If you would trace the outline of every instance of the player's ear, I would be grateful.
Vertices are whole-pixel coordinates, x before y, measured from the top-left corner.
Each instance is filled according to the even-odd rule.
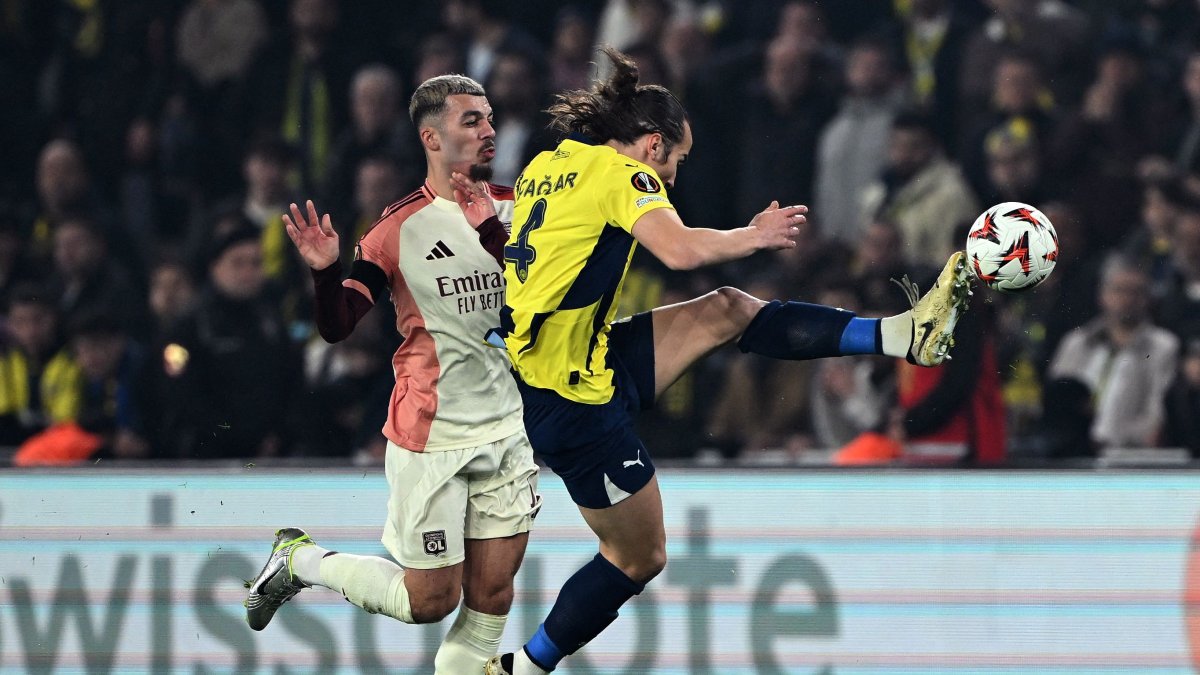
[[[666,148],[664,138],[660,132],[652,132],[646,136],[646,148],[648,156],[656,162],[665,162],[667,153],[665,152]]]
[[[425,126],[420,130],[419,134],[422,144],[426,150],[433,151],[440,151],[440,136],[434,126]]]

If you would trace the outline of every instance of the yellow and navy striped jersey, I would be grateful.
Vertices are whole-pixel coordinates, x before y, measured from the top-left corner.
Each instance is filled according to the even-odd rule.
[[[610,324],[616,314],[620,292],[636,243],[630,230],[644,213],[659,208],[673,208],[654,169],[608,147],[567,139],[553,151],[542,152],[533,159],[516,182],[513,236],[504,250],[507,303],[501,312],[501,330],[514,368],[524,382],[535,387],[549,389],[570,400],[590,404],[608,403],[613,394],[613,373],[607,364],[607,340]]]

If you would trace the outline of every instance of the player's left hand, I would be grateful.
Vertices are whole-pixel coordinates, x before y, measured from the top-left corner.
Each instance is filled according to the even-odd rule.
[[[796,247],[796,239],[800,234],[799,225],[806,221],[807,206],[800,205],[781,207],[777,201],[772,201],[768,207],[754,216],[749,225],[756,230],[759,236],[757,247],[761,249],[770,249],[775,250]]]
[[[454,189],[455,200],[462,210],[468,222],[474,228],[478,228],[486,219],[497,215],[495,208],[487,189],[486,183],[482,181],[471,181],[466,175],[456,172],[451,173],[451,183]]]

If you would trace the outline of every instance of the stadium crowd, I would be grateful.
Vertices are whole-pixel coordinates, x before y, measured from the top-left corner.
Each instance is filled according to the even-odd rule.
[[[396,331],[383,303],[348,341],[330,347],[314,334],[309,273],[285,235],[280,218],[289,203],[313,197],[341,234],[345,256],[386,207],[420,186],[424,159],[406,109],[410,92],[428,76],[460,71],[484,83],[497,117],[496,183],[511,185],[532,155],[555,144],[543,111],[556,92],[589,85],[597,44],[611,44],[637,59],[643,82],[665,84],[685,103],[699,139],[671,197],[688,224],[732,228],[774,200],[812,206],[798,248],[699,272],[675,273],[639,253],[625,286],[626,314],[732,282],[759,297],[811,300],[878,317],[906,309],[904,293],[889,281],[907,273],[924,286],[984,206],[1003,201],[1032,202],[1054,221],[1062,249],[1057,271],[1035,292],[1009,296],[977,290],[950,364],[927,370],[873,356],[781,364],[731,351],[707,360],[679,381],[643,420],[642,434],[657,457],[802,458],[819,449],[845,448],[843,461],[949,458],[969,464],[1093,455],[1107,447],[1182,447],[1200,453],[1200,4],[1191,0],[767,0],[418,1],[370,0],[0,0],[0,148],[0,283],[4,340],[0,358],[0,444],[14,448],[17,463],[329,456],[357,462],[380,461]]]

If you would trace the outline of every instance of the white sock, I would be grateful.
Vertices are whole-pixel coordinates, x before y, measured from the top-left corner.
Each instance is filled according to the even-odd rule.
[[[315,585],[321,585],[320,570],[320,561],[329,551],[315,544],[298,546],[290,554],[289,566],[293,577],[310,586]]]
[[[444,639],[435,657],[435,675],[457,675],[465,673],[481,673],[487,661],[497,653],[506,621],[508,615],[491,615],[476,611],[462,605],[454,622]]]
[[[883,354],[899,358],[906,358],[912,345],[913,335],[913,326],[911,310],[898,315],[881,319],[880,328]]]
[[[339,592],[351,602],[370,613],[380,613],[410,624],[414,623],[408,591],[405,585],[403,568],[390,561],[376,556],[364,556],[342,553],[337,553],[319,559],[319,574],[314,583]]]
[[[517,650],[514,654],[512,675],[547,675],[548,671],[542,669],[531,661],[523,648]]]

